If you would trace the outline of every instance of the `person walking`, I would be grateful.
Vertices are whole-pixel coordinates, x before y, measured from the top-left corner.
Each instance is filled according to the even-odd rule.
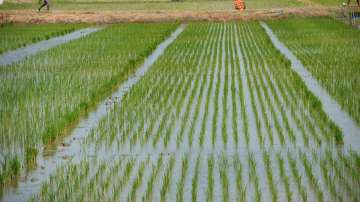
[[[359,0],[355,0],[357,1],[357,5],[360,6],[360,4]],[[348,0],[347,5],[350,5],[350,1],[352,0]]]
[[[39,13],[40,12],[42,8],[46,6],[48,11],[49,9],[50,11],[50,5],[48,0],[43,0],[43,4],[38,8]]]

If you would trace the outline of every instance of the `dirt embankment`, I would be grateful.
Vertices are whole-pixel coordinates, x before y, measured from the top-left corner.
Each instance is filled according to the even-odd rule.
[[[98,11],[94,12],[80,11],[54,11],[39,13],[34,10],[0,11],[0,21],[10,21],[18,23],[68,23],[72,22],[93,23],[106,23],[129,22],[148,22],[187,21],[222,21],[245,20],[260,20],[281,18],[289,16],[324,16],[331,15],[335,9],[320,7],[305,7],[303,8],[289,8],[265,10],[251,10],[241,13],[235,10],[233,11]]]

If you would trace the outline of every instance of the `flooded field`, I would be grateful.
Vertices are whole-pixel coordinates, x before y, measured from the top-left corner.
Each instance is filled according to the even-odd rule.
[[[180,26],[154,50],[141,66],[120,85],[119,90],[99,105],[97,109],[81,122],[56,150],[54,155],[38,157],[39,165],[16,188],[8,189],[3,197],[5,201],[21,201],[25,200],[42,201],[356,201],[360,200],[360,157],[357,151],[360,147],[358,126],[348,116],[349,122],[354,124],[353,130],[346,129],[346,120],[340,123],[328,109],[326,99],[319,98],[316,89],[324,90],[317,82],[310,87],[307,79],[293,68],[297,58],[290,53],[282,52],[266,30],[267,25],[256,22],[240,23],[192,23]],[[338,112],[346,114],[339,106]]]

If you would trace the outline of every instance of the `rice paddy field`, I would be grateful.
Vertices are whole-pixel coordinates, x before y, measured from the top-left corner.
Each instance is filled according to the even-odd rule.
[[[1,37],[0,38],[0,54],[4,53],[8,51],[13,50],[17,48],[23,47],[27,45],[51,38],[69,33],[75,30],[80,28],[85,27],[85,25],[75,24],[50,24],[28,25],[16,25],[12,23],[5,23],[1,24],[0,33]]]
[[[360,43],[359,30],[346,25],[342,23],[329,18],[323,18],[319,19],[290,19],[277,22],[269,23],[275,32],[279,37],[303,63],[316,78],[353,118],[360,124],[360,73],[359,69],[360,59],[358,56],[360,51]]]
[[[0,132],[0,141],[2,169],[0,173],[1,187],[8,183],[18,171],[18,167],[30,168],[34,166],[37,152],[42,145],[49,144],[68,130],[71,130],[73,124],[92,107],[100,100],[104,99],[117,85],[131,74],[142,61],[154,48],[161,41],[175,28],[176,24],[132,24],[130,25],[115,25],[92,35],[39,54],[26,60],[0,68],[1,89],[0,102],[1,109],[0,118],[1,127]],[[143,38],[145,31],[147,36]]]
[[[60,146],[49,150],[55,153],[73,149],[76,140],[79,153],[59,159],[49,156],[49,163],[62,161],[49,176],[42,179],[29,180],[29,186],[38,187],[37,191],[20,199],[34,201],[360,201],[360,163],[359,148],[349,148],[343,131],[325,111],[321,101],[292,68],[291,62],[275,47],[259,21],[243,22],[208,22],[144,24],[119,24],[104,27],[99,31],[81,39],[64,44],[17,63],[0,68],[1,152],[2,162],[0,180],[4,196],[22,194],[23,188],[16,192],[17,180],[22,187],[20,171],[28,170],[30,179],[32,170],[47,170],[36,164],[37,153],[50,145]],[[303,63],[326,90],[344,109],[358,125],[357,82],[359,70],[356,56],[359,31],[328,18],[306,18],[266,22],[276,34]],[[62,140],[75,128],[87,127],[76,124],[103,99],[106,112],[80,139],[70,136],[70,143]],[[127,92],[110,94],[123,87]],[[163,41],[172,37],[165,47]],[[360,136],[360,130],[355,132]]]

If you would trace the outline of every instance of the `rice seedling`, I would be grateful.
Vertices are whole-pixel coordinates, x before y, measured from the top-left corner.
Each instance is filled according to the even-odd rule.
[[[48,144],[70,131],[72,126],[78,121],[81,116],[86,115],[89,109],[102,99],[130,75],[156,45],[175,28],[176,24],[158,24],[153,26],[148,24],[133,24],[131,25],[115,25],[92,35],[52,49],[18,63],[1,68],[0,73],[2,84],[0,89],[1,105],[0,121],[1,127],[0,143],[1,155],[13,157],[18,154],[21,166],[25,163],[31,168],[35,167],[36,150],[43,144]],[[137,40],[135,36],[142,36],[146,31],[147,39]],[[72,27],[67,25],[62,28]]]
[[[212,156],[210,157],[209,157],[207,161],[208,163],[208,188],[206,194],[206,201],[212,202],[214,199],[213,200],[214,188],[214,180],[213,176],[214,168],[214,157]]]
[[[304,65],[316,78],[347,112],[360,124],[360,112],[359,108],[360,104],[359,87],[357,78],[359,78],[359,72],[357,67],[360,59],[356,56],[359,51],[359,45],[360,41],[358,37],[358,31],[343,23],[327,17],[320,18],[298,19],[291,19],[275,22],[268,22],[278,36],[302,62]]]
[[[228,202],[229,200],[229,182],[227,174],[228,166],[227,158],[225,157],[221,157],[220,162],[219,170],[221,182],[222,185],[223,201]]]
[[[192,179],[191,197],[192,201],[195,202],[197,201],[197,197],[198,183],[199,174],[200,170],[199,171],[200,161],[200,157],[198,157],[196,161],[195,169],[194,171],[194,175]]]
[[[88,26],[84,24],[42,24],[22,25],[11,23],[7,23],[6,26],[0,26],[0,33],[1,36],[0,41],[0,54],[34,43],[38,42],[42,40],[46,40],[51,38],[69,33],[81,28]]]
[[[357,201],[358,197],[360,160],[359,156],[339,147],[334,140],[339,131],[336,125],[326,116],[319,102],[290,67],[290,63],[274,48],[263,29],[257,22],[235,23],[202,23],[189,23],[184,31],[124,97],[106,115],[84,140],[81,151],[90,156],[95,153],[97,159],[75,165],[69,164],[58,170],[35,198],[41,201],[53,200],[92,201],[104,200],[109,201],[238,201],[294,201],[331,200]],[[136,56],[125,54],[132,59]]]
[[[181,177],[179,183],[177,185],[177,194],[176,199],[178,202],[183,201],[184,193],[183,195],[184,190],[184,186],[185,180],[187,176],[188,167],[189,161],[188,157],[183,157],[182,162]]]

